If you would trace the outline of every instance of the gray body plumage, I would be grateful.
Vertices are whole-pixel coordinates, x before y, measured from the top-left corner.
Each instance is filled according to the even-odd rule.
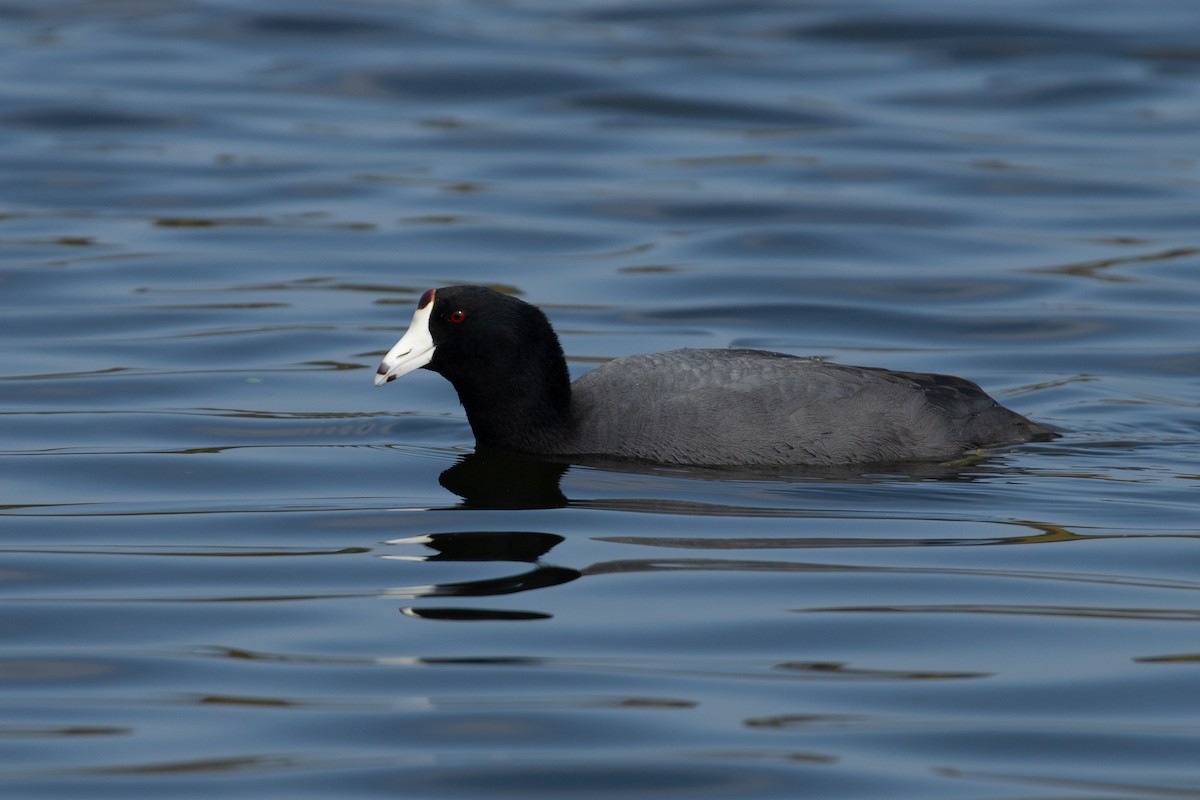
[[[699,350],[686,349],[621,358],[593,370],[572,385],[572,431],[554,448],[561,454],[603,454],[668,464],[721,465],[824,465],[883,462],[949,460],[981,447],[1029,441],[1051,435],[1048,430],[1001,406],[970,381],[949,376],[901,372],[828,363],[820,360],[754,350]]]

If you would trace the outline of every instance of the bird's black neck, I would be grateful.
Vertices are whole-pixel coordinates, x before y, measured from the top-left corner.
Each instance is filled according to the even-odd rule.
[[[541,351],[525,351],[501,365],[492,364],[492,368],[461,371],[452,379],[478,444],[526,453],[552,453],[570,432],[572,426],[570,377],[561,348],[556,337],[543,344]]]

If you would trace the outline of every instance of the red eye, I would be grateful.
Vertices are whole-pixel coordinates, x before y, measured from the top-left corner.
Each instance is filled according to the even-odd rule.
[[[463,322],[467,318],[464,312],[460,310],[457,310],[450,313],[449,320],[453,323],[459,323]]]

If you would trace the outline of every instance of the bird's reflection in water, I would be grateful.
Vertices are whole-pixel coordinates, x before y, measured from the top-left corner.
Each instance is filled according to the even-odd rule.
[[[537,563],[539,559],[564,540],[561,535],[537,532],[507,531],[465,531],[450,533],[440,533],[389,541],[388,544],[420,544],[434,550],[436,554],[419,557],[421,561],[491,562],[502,561]]]
[[[549,619],[553,616],[542,612],[496,609],[464,608],[439,608],[427,607],[421,608],[407,607],[399,609],[405,616],[422,619],[452,621],[523,621]]]
[[[438,479],[442,486],[462,498],[464,508],[509,509],[554,508],[565,506],[568,500],[560,489],[560,480],[569,468],[569,464],[552,462],[481,448],[461,458],[455,465],[445,470]]]
[[[581,574],[578,570],[543,564],[540,559],[564,538],[550,533],[499,531],[463,531],[431,534],[387,542],[394,545],[421,544],[435,552],[427,556],[393,555],[384,557],[410,561],[509,562],[534,565],[533,569],[515,574],[469,581],[396,588],[387,591],[387,595],[413,598],[446,597],[482,597],[512,594],[563,584],[577,579]],[[442,473],[439,480],[442,486],[462,498],[461,508],[502,510],[558,508],[568,504],[559,482],[570,466],[479,447]],[[413,618],[464,621],[509,621],[548,619],[551,615],[534,611],[469,607],[440,607],[423,606],[400,608],[403,614]]]
[[[508,595],[565,584],[588,574],[633,570],[746,568],[746,563],[718,559],[699,559],[694,563],[666,566],[653,559],[594,565],[583,570],[545,564],[542,559],[565,538],[551,533],[519,531],[463,531],[431,534],[389,541],[393,545],[423,545],[433,554],[383,556],[391,559],[426,562],[511,562],[535,566],[516,574],[465,581],[394,588],[387,591],[388,596],[411,598],[463,598]],[[460,508],[478,510],[546,509],[564,507],[570,502],[561,489],[560,482],[572,465],[481,448],[463,457],[440,475],[440,485],[462,498]],[[674,468],[627,462],[578,462],[578,466],[610,472],[642,473],[653,481],[652,476],[705,482],[742,481],[806,484],[817,482],[845,484],[921,481],[971,481],[991,471],[985,454],[953,463],[809,468]],[[691,499],[595,498],[575,501],[580,506],[621,510],[655,510],[673,514],[766,513],[761,506],[744,508]],[[551,615],[535,611],[470,607],[420,607],[402,607],[404,615],[422,619],[473,621],[548,619]],[[816,546],[803,536],[795,542],[772,542],[773,546]],[[769,563],[775,569],[804,569],[808,566]],[[695,540],[694,547],[714,548],[713,540]],[[651,543],[615,538],[607,541]],[[673,540],[657,546],[681,546]]]
[[[537,532],[484,531],[467,531],[433,534],[394,540],[387,544],[402,545],[421,544],[435,551],[433,555],[415,556],[384,556],[408,561],[511,562],[534,564],[534,569],[511,575],[460,582],[396,588],[387,591],[387,595],[413,598],[452,597],[485,597],[512,594],[564,584],[581,577],[581,571],[569,568],[542,564],[539,559],[564,540],[560,535]],[[422,607],[401,607],[401,612],[407,616],[424,619],[469,621],[492,620],[526,620],[549,619],[551,615],[533,611],[466,607]]]

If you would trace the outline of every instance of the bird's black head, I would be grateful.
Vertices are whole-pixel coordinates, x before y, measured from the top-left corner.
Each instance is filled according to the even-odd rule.
[[[568,423],[570,399],[569,376],[560,343],[544,313],[533,305],[483,286],[451,286],[424,292],[408,331],[384,357],[374,381],[379,386],[421,367],[440,373],[456,388],[478,442],[516,449],[531,448],[544,431],[559,430]]]

